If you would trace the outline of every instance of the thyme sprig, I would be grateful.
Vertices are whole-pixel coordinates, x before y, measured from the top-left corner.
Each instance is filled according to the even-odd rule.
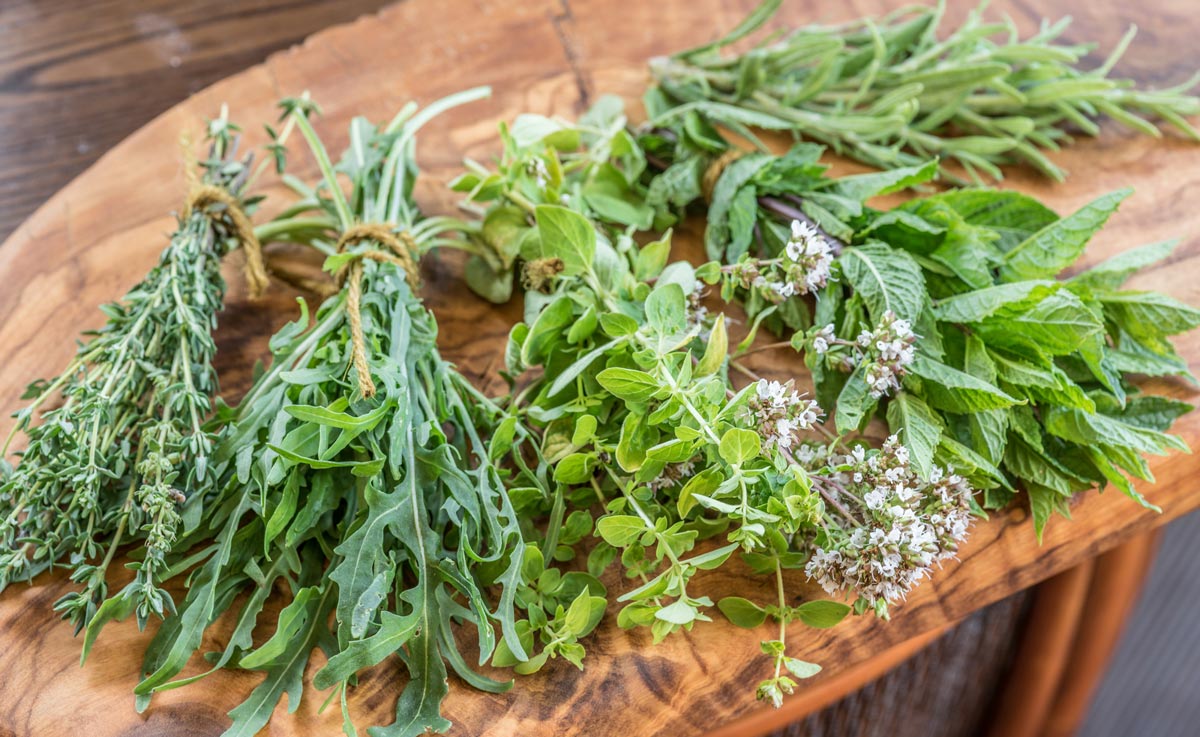
[[[1100,66],[1086,71],[1080,63],[1093,46],[1061,42],[1070,19],[1043,23],[1036,33],[1022,38],[1012,20],[985,21],[983,5],[972,12],[960,26],[939,36],[946,5],[906,7],[876,20],[867,18],[836,25],[812,25],[772,34],[750,50],[732,57],[721,54],[723,48],[753,33],[777,11],[781,0],[767,0],[735,30],[720,40],[650,62],[658,90],[676,105],[653,122],[661,124],[694,113],[747,133],[747,126],[787,131],[825,145],[840,154],[882,169],[913,166],[934,158],[959,163],[973,182],[1002,178],[1001,165],[1023,161],[1057,181],[1066,173],[1044,155],[1070,143],[1073,131],[1096,136],[1101,115],[1146,135],[1161,136],[1152,120],[1162,120],[1196,141],[1200,135],[1184,117],[1200,113],[1200,100],[1188,94],[1198,78],[1161,90],[1139,89],[1132,81],[1109,76],[1133,39],[1136,28],[1132,28]]]

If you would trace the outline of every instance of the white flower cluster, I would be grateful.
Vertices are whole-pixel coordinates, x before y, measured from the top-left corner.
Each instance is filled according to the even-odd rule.
[[[832,247],[816,228],[809,224],[794,219],[791,224],[791,237],[785,247],[785,266],[791,282],[801,295],[824,287],[830,275],[830,271],[833,261]]]
[[[908,320],[898,318],[892,311],[887,310],[874,330],[863,330],[853,342],[837,338],[832,323],[808,334],[810,350],[821,356],[833,351],[839,366],[845,370],[852,371],[861,364],[866,364],[865,377],[872,398],[883,397],[900,388],[900,381],[915,358],[915,344],[917,339]]]
[[[539,155],[531,158],[528,165],[528,170],[535,178],[536,184],[539,189],[543,189],[549,184],[550,176],[549,171],[544,160]]]
[[[831,344],[837,339],[834,330],[834,325],[831,323],[820,329],[814,336],[811,343],[813,350],[820,355],[826,353],[829,349]]]
[[[833,259],[833,250],[829,243],[818,230],[807,223],[794,220],[791,225],[791,236],[779,258],[762,261],[746,258],[731,267],[729,271],[735,281],[745,288],[756,288],[771,302],[780,302],[793,296],[809,294],[825,286],[829,277]]]
[[[791,379],[785,383],[761,379],[757,382],[755,395],[747,403],[751,421],[762,439],[764,448],[769,450],[777,446],[785,450],[790,449],[800,441],[799,432],[812,428],[819,420],[823,412],[815,401],[806,399],[793,388],[795,382]]]
[[[879,452],[867,454],[860,445],[853,453],[837,459],[842,469],[825,481],[858,519],[848,520],[845,530],[833,530],[825,545],[817,547],[804,571],[828,592],[849,591],[857,594],[861,603],[886,617],[888,604],[901,600],[914,585],[927,576],[934,564],[955,556],[971,524],[971,488],[964,478],[935,466],[928,481],[921,480],[910,466],[907,449],[892,435]]]
[[[899,318],[888,309],[874,331],[863,330],[855,341],[868,362],[866,378],[872,397],[878,398],[887,395],[900,388],[899,380],[906,372],[907,367],[912,364],[915,356],[915,342],[917,337],[913,332],[909,321]]]

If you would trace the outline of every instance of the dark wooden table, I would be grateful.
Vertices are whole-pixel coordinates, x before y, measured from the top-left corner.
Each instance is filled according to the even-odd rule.
[[[184,98],[215,81],[247,67],[329,25],[350,21],[388,3],[381,0],[255,0],[250,2],[101,0],[83,5],[72,0],[43,0],[0,5],[0,232],[2,241],[41,203],[128,134]],[[1061,575],[1033,594],[1022,592],[972,615],[883,678],[785,730],[787,734],[971,735],[1006,711],[1006,699],[1028,698],[1028,690],[998,697],[1013,676],[1027,685],[1036,683],[1044,694],[1043,713],[1061,702],[1068,651],[1056,661],[1024,658],[1021,653],[1043,647],[1047,643],[1021,636],[1027,630],[1042,630],[1074,607],[1073,629],[1087,598],[1137,579],[1150,554],[1147,541],[1135,541],[1094,563]],[[1138,56],[1131,57],[1134,75],[1141,58],[1149,69],[1155,41],[1144,39]],[[1112,38],[1099,39],[1110,47],[1125,24],[1114,18]],[[1071,649],[1069,633],[1060,623],[1055,635]],[[1022,734],[1023,725],[1006,725],[1006,735]],[[1066,694],[1067,701],[1080,699],[1077,690]],[[570,6],[562,0],[562,12],[569,17]]]
[[[353,20],[387,4],[386,0],[246,0],[238,2],[215,0],[41,0],[16,2],[0,2],[0,241],[7,237],[35,208],[123,138],[160,113],[209,84],[259,62],[275,51],[295,44],[321,28]]]

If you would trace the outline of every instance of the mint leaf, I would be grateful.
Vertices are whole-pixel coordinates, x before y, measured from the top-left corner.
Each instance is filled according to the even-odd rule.
[[[997,313],[1007,306],[1023,304],[1027,302],[1034,304],[1060,288],[1055,282],[1042,280],[1032,280],[994,286],[968,292],[938,302],[932,307],[936,319],[946,322],[961,323],[974,323],[979,322]]]
[[[940,362],[919,355],[910,370],[922,379],[921,391],[928,403],[934,407],[956,413],[966,413],[1003,408],[1018,404],[1019,400],[1009,395],[994,385]]]
[[[873,320],[878,322],[885,311],[891,311],[898,317],[916,323],[927,299],[924,278],[920,267],[907,253],[893,249],[881,243],[869,243],[847,249],[839,259],[843,274],[858,294],[864,301]]]
[[[876,401],[870,397],[865,375],[865,364],[860,364],[849,377],[837,398],[835,415],[836,429],[839,434],[845,434],[859,429],[864,423],[865,419],[875,409]]]
[[[1190,453],[1185,443],[1178,437],[1124,422],[1118,419],[1098,414],[1092,414],[1076,409],[1051,407],[1044,410],[1043,419],[1047,431],[1051,434],[1067,440],[1085,445],[1101,444],[1127,447],[1146,453],[1165,455],[1170,448]]]
[[[1070,280],[1072,284],[1080,285],[1099,290],[1116,290],[1135,272],[1167,258],[1178,244],[1179,240],[1170,240],[1147,245],[1121,253],[1077,275]]]
[[[1123,329],[1136,337],[1147,337],[1154,338],[1186,332],[1200,325],[1200,311],[1167,295],[1155,292],[1126,291],[1099,296],[1107,314],[1122,325]]]
[[[1071,264],[1081,255],[1089,240],[1107,221],[1122,201],[1132,193],[1132,189],[1122,189],[1099,198],[1072,214],[1046,226],[1007,253],[1000,270],[1001,279],[1008,281],[1048,278],[1054,276]]]
[[[1017,307],[1001,309],[988,319],[976,324],[976,329],[988,344],[1010,348],[1025,355],[1065,355],[1076,351],[1090,337],[1103,331],[1103,326],[1097,316],[1072,292],[1060,289],[1029,308]]]
[[[943,425],[940,419],[922,399],[906,391],[902,391],[888,402],[887,417],[890,432],[899,435],[901,440],[910,452],[911,463],[922,479],[928,479],[933,463],[933,457],[942,433]]]
[[[1060,219],[1057,214],[1032,197],[1018,192],[980,189],[968,189],[944,193],[926,199],[948,205],[961,215],[967,223],[988,228],[999,235],[996,245],[1002,252],[1008,252],[1035,233]]]
[[[1166,432],[1179,417],[1191,411],[1194,407],[1187,402],[1166,397],[1149,395],[1136,397],[1129,400],[1123,410],[1116,414],[1122,421],[1135,426],[1161,432]]]

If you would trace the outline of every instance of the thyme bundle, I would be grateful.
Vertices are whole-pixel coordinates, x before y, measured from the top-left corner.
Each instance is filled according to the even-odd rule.
[[[935,157],[960,164],[972,182],[1003,178],[1000,166],[1020,161],[1059,181],[1065,173],[1044,154],[1070,143],[1072,131],[1098,135],[1097,117],[1106,116],[1138,132],[1157,137],[1162,134],[1151,120],[1163,120],[1190,138],[1200,141],[1200,135],[1184,117],[1200,112],[1200,100],[1187,94],[1198,78],[1161,90],[1140,90],[1130,81],[1109,77],[1137,30],[1132,27],[1100,67],[1084,71],[1079,64],[1092,46],[1060,42],[1070,19],[1043,23],[1037,32],[1023,39],[1011,19],[985,22],[982,5],[943,38],[937,34],[947,5],[906,7],[876,20],[868,18],[832,26],[812,25],[770,35],[750,50],[735,56],[722,56],[721,49],[752,34],[774,14],[782,0],[767,0],[732,32],[717,41],[650,62],[658,90],[675,104],[657,124],[693,111],[747,134],[749,127],[787,131],[825,145],[839,154],[882,169],[919,165]]]
[[[252,157],[237,158],[237,128],[223,116],[209,125],[210,150],[199,182],[189,168],[192,193],[158,265],[119,302],[102,307],[108,322],[81,344],[74,359],[57,379],[33,382],[23,397],[32,402],[16,414],[17,421],[0,452],[0,464],[14,438],[21,432],[29,439],[18,464],[0,480],[0,588],[62,563],[81,589],[62,598],[55,607],[79,629],[87,625],[107,596],[107,571],[121,546],[137,542],[141,553],[134,580],[119,595],[143,622],[151,615],[163,616],[173,610],[171,599],[159,586],[166,555],[183,525],[179,506],[212,476],[213,434],[205,426],[217,380],[211,364],[216,347],[211,336],[226,288],[219,269],[222,256],[239,245],[244,246],[252,291],[266,286],[257,240],[245,217],[258,200],[244,195]],[[62,404],[50,407],[58,395]]]

